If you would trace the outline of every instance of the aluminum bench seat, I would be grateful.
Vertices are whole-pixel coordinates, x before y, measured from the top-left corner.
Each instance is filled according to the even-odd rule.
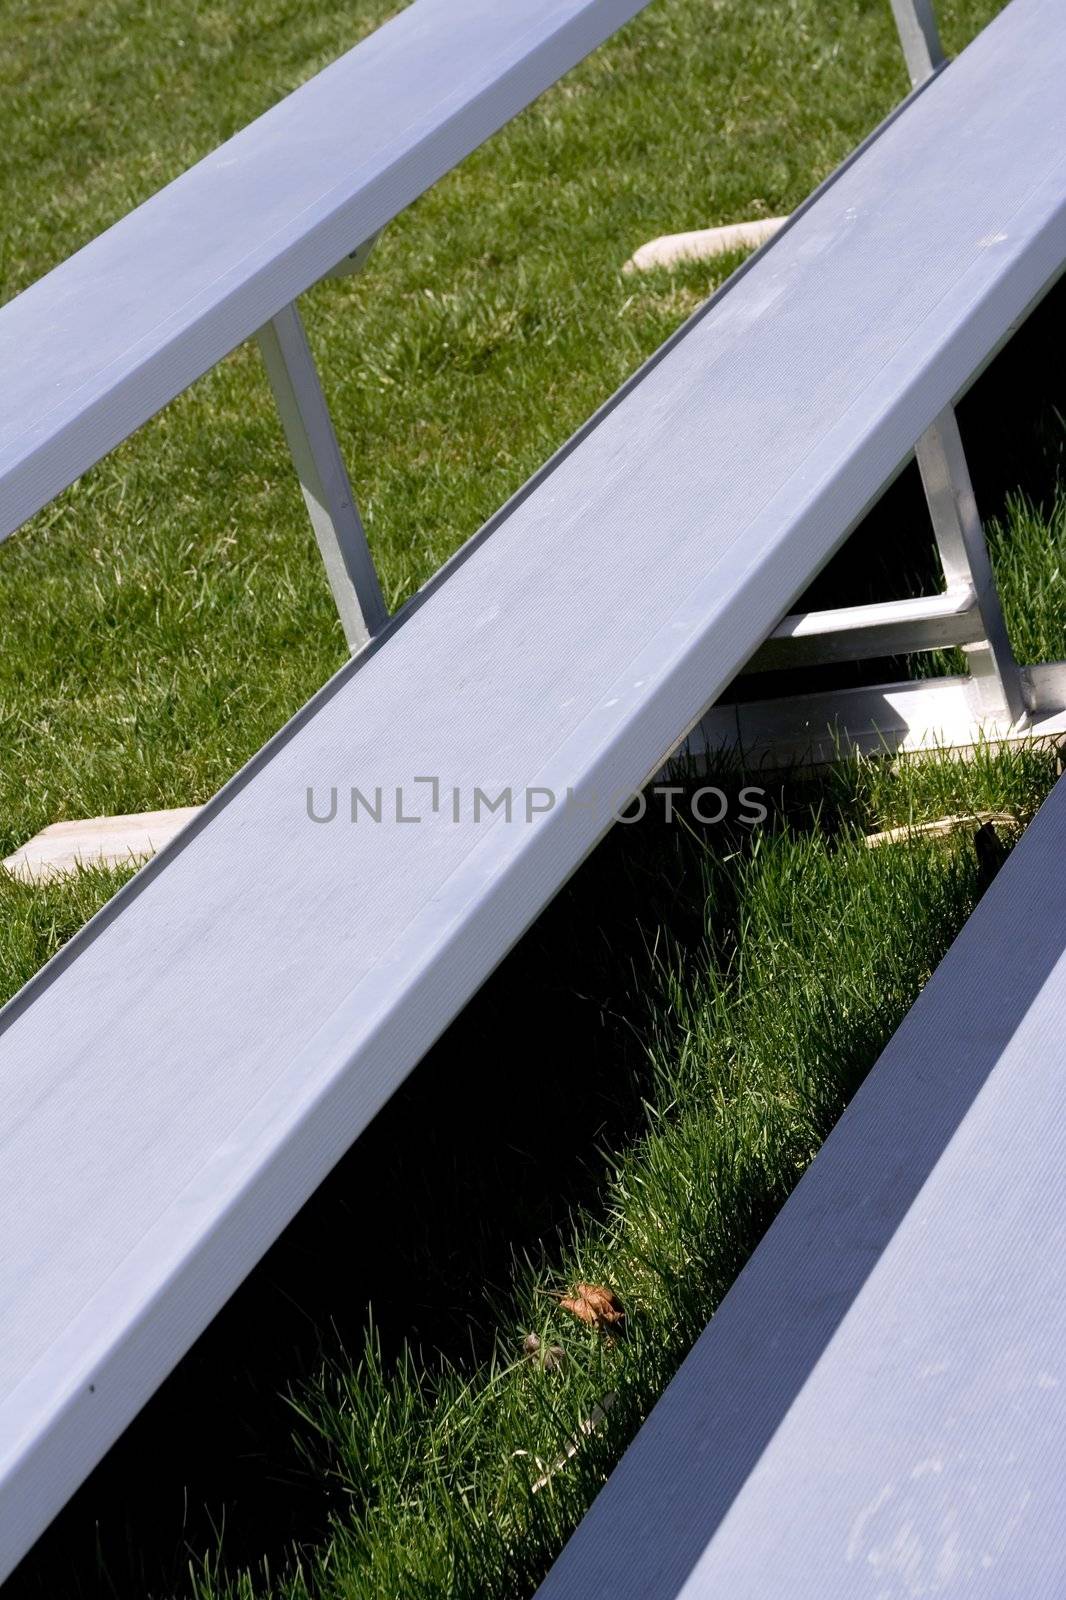
[[[541,1587],[536,1600],[718,1600],[907,1600],[916,1596],[964,1596],[969,1600],[1052,1600],[1066,1591],[1066,1161],[1066,782],[1060,781],[795,1190]]]
[[[181,391],[369,240],[418,196],[646,4],[645,0],[433,0],[418,0],[0,310],[0,369],[5,374],[0,425],[0,539],[6,536]]]
[[[762,641],[936,419],[1057,276],[1066,253],[1065,30],[1056,0],[1019,0],[889,126],[494,523],[419,604],[343,670],[154,863],[8,1006],[0,1023],[0,1573],[10,1567],[179,1358],[308,1195],[606,829],[611,807],[652,773]],[[350,788],[383,795],[381,821],[347,821]],[[509,787],[515,810],[472,817],[475,788],[494,798]],[[307,790],[322,815],[336,786],[339,815],[329,823],[308,820]]]

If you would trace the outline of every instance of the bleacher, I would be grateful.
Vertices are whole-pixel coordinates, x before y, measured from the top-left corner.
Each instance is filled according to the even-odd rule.
[[[797,599],[917,447],[938,537],[964,586],[975,717],[1018,732],[1035,714],[1010,654],[966,489],[952,405],[1060,274],[1066,257],[1066,18],[1055,0],[1015,0],[957,61],[934,75],[398,616],[388,621],[293,300],[348,260],[404,205],[639,8],[635,0],[421,0],[0,312],[0,531],[11,531],[239,342],[259,332],[355,657],[0,1014],[0,1161],[6,1223],[0,1248],[0,1576],[9,1571],[388,1097],[609,827],[616,809],[684,741],[768,640],[780,640]],[[717,1513],[701,1509],[697,1460],[724,1455],[716,1421],[691,1437],[668,1399],[666,1432],[655,1422],[545,1591],[593,1595],[592,1557],[645,1489],[664,1520],[641,1537],[686,1552],[615,1565],[617,1594],[681,1594]],[[1046,978],[1065,940],[1052,893],[1032,931],[1017,905],[1057,852],[1058,795],[981,916],[1035,956],[1023,979]],[[940,979],[900,1037],[917,1081],[941,1059],[951,1025],[984,1056],[974,965],[942,1003]],[[1054,997],[1031,1013],[1007,965],[992,1027],[1004,1061],[1057,1061]],[[923,1283],[935,1280],[937,1225],[952,1250],[967,1206],[992,1207],[985,1181],[1009,1145],[929,1192],[953,1203],[923,1231]],[[772,1350],[743,1380],[764,1388],[727,1474],[736,1491],[799,1360]],[[846,1184],[802,1226],[824,1231],[826,1273],[866,1202]],[[922,1175],[907,1106],[848,1173],[888,1160]],[[692,1493],[667,1502],[647,1489],[664,1437]],[[893,1247],[891,1205],[871,1233],[859,1226],[854,1260],[870,1268]],[[971,1304],[945,1283],[943,1358],[954,1362],[952,1316]],[[728,1565],[732,1593],[773,1594]],[[974,1436],[984,1427],[980,1394],[969,1389]],[[758,1253],[756,1306],[771,1295]]]

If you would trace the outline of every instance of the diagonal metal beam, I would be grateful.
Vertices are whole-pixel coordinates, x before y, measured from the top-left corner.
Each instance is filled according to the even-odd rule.
[[[891,5],[912,85],[917,87],[936,72],[946,61],[931,0],[890,0]]]
[[[948,586],[944,593],[912,599],[866,604],[787,615],[747,664],[745,673],[854,661],[969,645],[983,639],[984,623],[969,579]]]
[[[362,648],[388,621],[388,612],[302,321],[294,303],[289,304],[258,331],[257,337],[348,645],[353,653]]]
[[[916,455],[948,589],[971,583],[985,636],[980,642],[964,646],[974,683],[986,715],[1015,722],[1026,715],[1019,670],[1011,649],[954,409],[948,405],[916,443]]]

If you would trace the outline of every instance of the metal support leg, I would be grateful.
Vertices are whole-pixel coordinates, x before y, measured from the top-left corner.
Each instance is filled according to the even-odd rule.
[[[349,647],[354,654],[385,624],[388,613],[303,325],[295,304],[289,304],[256,334]]]
[[[967,583],[972,585],[984,635],[979,643],[964,646],[983,715],[1014,724],[1026,715],[1020,673],[1011,650],[953,406],[945,409],[917,443],[916,454],[948,589]]]
[[[916,87],[933,74],[946,60],[940,40],[931,0],[890,0],[912,85]]]

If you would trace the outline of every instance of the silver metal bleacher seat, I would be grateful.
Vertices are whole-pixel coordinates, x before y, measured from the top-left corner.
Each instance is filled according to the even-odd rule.
[[[955,1595],[971,1600],[1056,1600],[1066,1592],[1066,951],[1066,783],[1059,782],[723,1302],[541,1588],[539,1600],[892,1600]]]
[[[388,623],[292,300],[638,6],[597,0],[419,0],[384,29],[2,311],[1,529],[9,531],[239,341],[263,328],[262,342],[346,627],[358,655],[0,1015],[0,1575],[9,1570],[368,1121],[609,826],[614,808],[658,768],[766,639],[918,443],[941,550],[969,567],[973,685],[986,712],[1013,728],[1033,714],[1009,654],[967,490],[951,405],[1059,274],[1066,256],[1066,26],[1057,0],[1016,0],[955,64],[933,77],[411,604]]]

